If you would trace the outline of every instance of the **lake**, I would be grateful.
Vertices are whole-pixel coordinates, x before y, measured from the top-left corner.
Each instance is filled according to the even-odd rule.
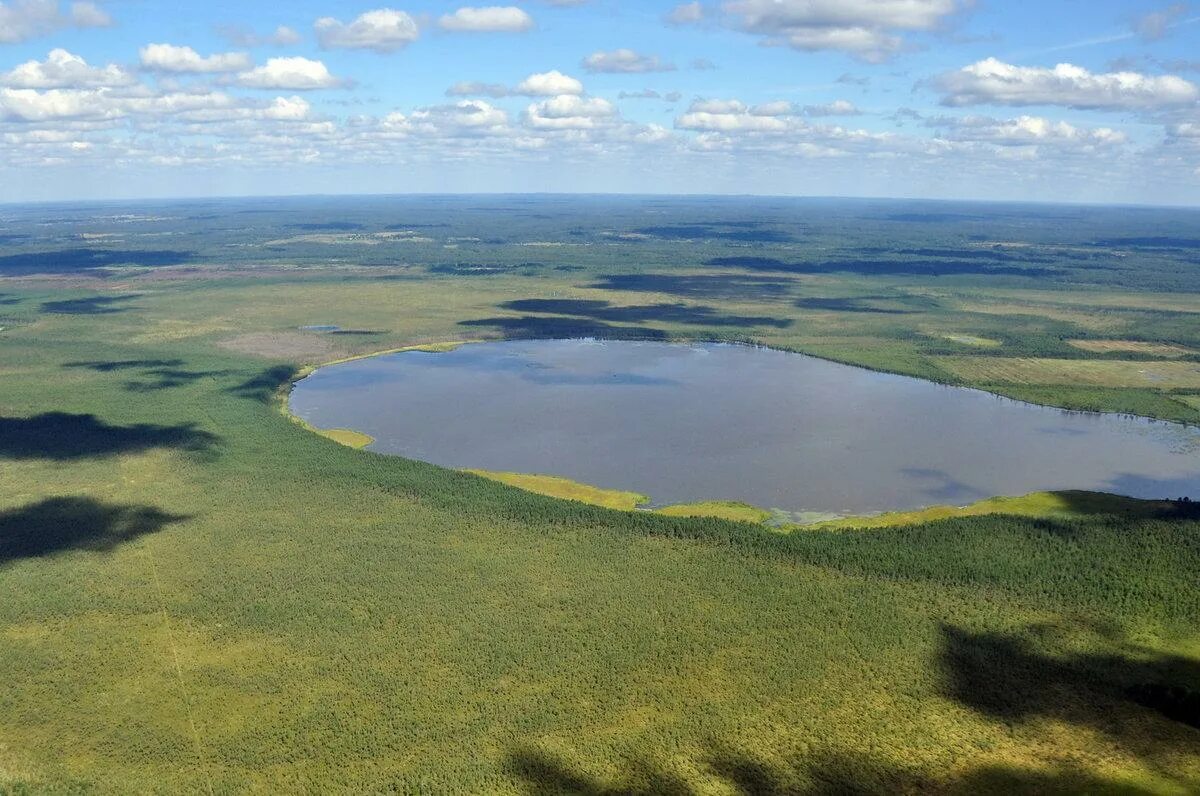
[[[446,466],[556,475],[597,486],[647,493],[655,505],[706,500],[735,500],[791,513],[856,514],[948,503],[959,505],[987,497],[1053,489],[1087,489],[1148,498],[1200,497],[1200,429],[1124,416],[1083,413],[1036,406],[973,390],[862,369],[786,352],[728,344],[679,344],[582,340],[538,340],[465,345],[448,353],[406,352],[382,355],[321,368],[297,383],[289,401],[292,412],[318,428],[350,428],[373,436],[369,449]]]

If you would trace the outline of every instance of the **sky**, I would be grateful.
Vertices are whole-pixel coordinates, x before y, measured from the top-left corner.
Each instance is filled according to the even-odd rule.
[[[855,196],[1180,205],[1200,205],[1200,3],[1108,0],[532,0],[505,6],[398,0],[394,5],[326,0],[169,2],[154,0],[0,0],[0,201],[255,195],[454,192],[590,192]]]

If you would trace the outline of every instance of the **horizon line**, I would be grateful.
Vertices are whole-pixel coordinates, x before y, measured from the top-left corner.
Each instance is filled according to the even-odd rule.
[[[668,193],[603,191],[456,191],[450,192],[418,191],[414,192],[362,192],[263,194],[200,194],[196,195],[24,200],[0,200],[0,207],[22,207],[73,204],[137,203],[207,201],[311,199],[421,197],[521,196],[526,197],[593,197],[739,199],[886,202],[915,202],[958,204],[1022,205],[1069,207],[1200,210],[1200,204],[1159,204],[1136,202],[1073,201],[1021,199],[944,198],[936,197],[836,195],[676,192]]]

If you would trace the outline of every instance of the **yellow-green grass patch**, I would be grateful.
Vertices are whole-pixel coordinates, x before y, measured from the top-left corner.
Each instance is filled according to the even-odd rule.
[[[1180,345],[1130,340],[1092,340],[1076,339],[1066,341],[1071,345],[1082,350],[1096,353],[1125,352],[1141,354],[1152,356],[1177,357],[1196,353],[1191,349]]]
[[[374,442],[374,438],[369,435],[349,429],[342,429],[318,429],[317,433],[348,447],[359,449],[363,448]]]
[[[544,475],[469,469],[464,472],[501,482],[531,492],[557,498],[576,501],[606,508],[621,510],[632,510],[649,501],[649,496],[634,492],[606,489],[578,482],[563,477]]]
[[[989,338],[967,334],[951,333],[935,335],[936,336],[951,342],[963,345],[980,348],[996,348],[1002,345],[1001,341]]]
[[[771,512],[746,503],[734,501],[702,501],[690,503],[670,505],[655,510],[659,513],[671,516],[702,517],[712,517],[734,521],[754,523],[764,523],[773,516]]]
[[[943,356],[934,358],[938,365],[958,378],[978,384],[1003,384],[1085,385],[1104,387],[1178,389],[1200,388],[1200,363],[1167,361],[1105,360],[1081,360],[979,356],[973,357]]]
[[[1110,331],[1127,327],[1132,323],[1128,318],[1112,313],[1071,309],[1055,306],[1024,303],[998,303],[971,301],[959,302],[955,309],[965,312],[1004,316],[1029,316],[1070,323],[1082,328],[1097,331]]]
[[[878,528],[917,524],[949,518],[995,514],[1004,514],[1034,517],[1073,517],[1106,514],[1120,515],[1132,518],[1144,518],[1158,516],[1173,510],[1174,504],[1168,501],[1143,500],[1105,493],[1082,491],[1058,491],[1054,492],[1037,492],[1015,497],[993,497],[962,507],[942,505],[906,512],[889,512],[873,516],[844,518],[800,527],[807,529],[858,528]]]

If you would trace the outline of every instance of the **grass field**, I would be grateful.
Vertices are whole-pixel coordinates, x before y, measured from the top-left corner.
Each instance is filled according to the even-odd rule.
[[[831,527],[782,532],[746,521],[608,509],[534,494],[494,480],[347,447],[301,426],[279,411],[279,395],[307,365],[417,344],[573,333],[756,340],[873,367],[1020,393],[1048,404],[1142,409],[1144,414],[1199,420],[1197,397],[1160,382],[1126,387],[1129,369],[1171,366],[1180,381],[1193,360],[1138,360],[1139,352],[1084,351],[1067,342],[1095,337],[1063,317],[962,312],[954,296],[1019,303],[1020,290],[1073,296],[1070,284],[1026,284],[1019,275],[893,274],[904,255],[861,255],[837,272],[809,273],[799,243],[754,252],[739,268],[695,262],[745,253],[661,238],[640,244],[590,233],[569,264],[491,248],[486,254],[419,243],[319,246],[286,244],[271,259],[235,234],[226,261],[93,272],[94,253],[66,272],[32,273],[25,254],[0,256],[0,657],[0,793],[455,792],[524,793],[1186,793],[1200,791],[1200,590],[1200,520],[1184,504],[1147,505],[1070,493],[882,521],[870,531]],[[1187,313],[1137,305],[1138,288],[1112,284],[1119,264],[1080,277],[1080,313],[1107,294],[1124,336],[1195,349],[1200,341]],[[1149,256],[1131,279],[1193,307],[1188,272],[1169,254]],[[512,214],[509,233],[542,242],[576,222]],[[498,224],[468,205],[436,217],[405,207],[404,224]],[[1032,360],[1081,367],[1093,379],[1064,384]],[[1002,342],[975,355],[931,330]],[[698,202],[679,211],[716,224],[737,214]],[[807,218],[815,246],[851,229]],[[340,325],[336,333],[299,331],[314,324]],[[433,238],[463,231],[423,226]],[[274,226],[263,241],[295,236]],[[565,213],[549,198],[537,211]],[[1029,383],[1000,384],[1011,371]],[[997,241],[1018,233],[985,229]]]

